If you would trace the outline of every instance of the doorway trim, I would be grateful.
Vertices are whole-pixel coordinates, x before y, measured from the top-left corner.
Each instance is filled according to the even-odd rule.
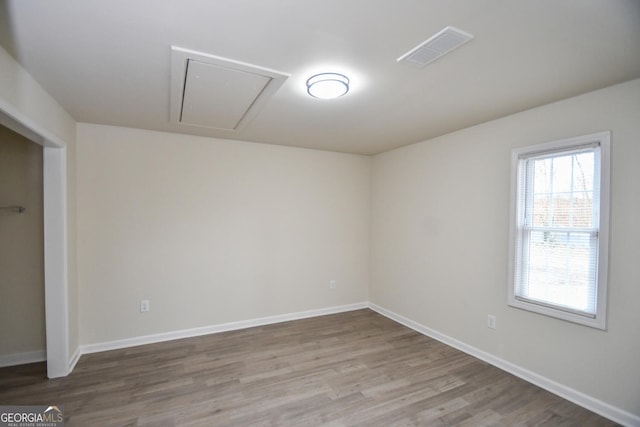
[[[45,301],[47,376],[51,378],[67,376],[70,371],[69,346],[68,268],[67,221],[67,179],[67,167],[66,163],[67,153],[66,143],[40,126],[11,105],[0,99],[0,123],[43,147],[44,251]]]

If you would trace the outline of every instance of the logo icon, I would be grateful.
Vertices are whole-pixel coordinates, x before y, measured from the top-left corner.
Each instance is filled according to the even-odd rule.
[[[53,405],[49,406],[0,406],[0,427],[59,427],[64,426],[64,419],[63,408],[58,405]]]

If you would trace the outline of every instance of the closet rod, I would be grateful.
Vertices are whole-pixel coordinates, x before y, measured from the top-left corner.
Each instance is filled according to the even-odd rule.
[[[0,210],[8,210],[13,211],[18,213],[22,213],[25,212],[26,208],[22,206],[0,206]]]

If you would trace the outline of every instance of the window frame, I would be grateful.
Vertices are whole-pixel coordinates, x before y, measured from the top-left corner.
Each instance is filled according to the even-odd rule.
[[[606,331],[608,283],[608,265],[610,193],[611,145],[611,131],[605,131],[582,136],[511,149],[511,156],[509,242],[509,250],[508,305],[517,308],[579,324],[599,329]],[[524,176],[521,170],[522,157],[530,158],[537,155],[568,152],[590,144],[596,144],[600,146],[599,213],[598,241],[597,245],[598,249],[596,265],[597,270],[596,283],[596,308],[595,316],[591,317],[565,308],[555,307],[551,304],[534,302],[517,298],[516,292],[518,271],[516,265],[519,239],[518,220],[520,213],[521,199],[520,188],[526,187],[519,185]],[[599,183],[594,182],[594,188]]]

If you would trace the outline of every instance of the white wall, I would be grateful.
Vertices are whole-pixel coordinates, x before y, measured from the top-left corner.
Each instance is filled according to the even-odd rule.
[[[75,139],[75,122],[69,115],[6,51],[0,46],[0,95],[0,107],[7,106],[16,111],[43,130],[54,135],[59,139],[70,145]]]
[[[370,157],[87,124],[78,124],[78,236],[80,331],[83,345],[167,332],[366,301],[369,278]],[[151,312],[139,313],[139,300],[151,299]],[[335,278],[338,287],[330,291],[328,281]]]
[[[638,224],[640,205],[640,79],[486,123],[418,144],[374,156],[372,173],[372,260],[370,298],[372,302],[429,328],[640,417],[640,310],[637,303],[640,299],[640,228]],[[612,195],[608,332],[598,330],[507,307],[507,277],[510,150],[515,147],[603,131],[612,130]],[[497,315],[497,330],[489,330],[486,325],[488,313]]]

